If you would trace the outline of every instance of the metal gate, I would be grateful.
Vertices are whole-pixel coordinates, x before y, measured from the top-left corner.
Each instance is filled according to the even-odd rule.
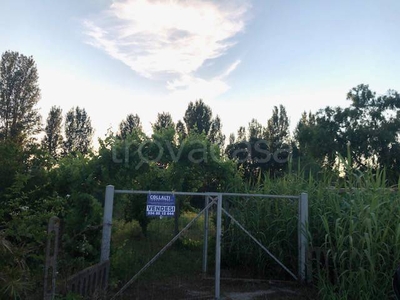
[[[190,228],[194,222],[204,215],[204,236],[203,247],[202,270],[205,275],[207,271],[207,262],[209,226],[209,212],[214,205],[216,209],[215,260],[215,276],[214,293],[215,299],[220,299],[221,293],[220,285],[221,279],[221,249],[222,227],[222,214],[226,215],[231,221],[235,225],[239,228],[247,235],[269,256],[277,263],[294,279],[302,283],[307,281],[307,252],[308,240],[307,236],[308,218],[308,196],[306,192],[298,196],[275,195],[255,194],[227,193],[201,193],[179,192],[153,191],[123,190],[115,190],[113,185],[109,185],[106,189],[103,222],[103,229],[101,255],[101,262],[109,260],[112,221],[114,194],[141,194],[145,195],[151,193],[169,194],[191,196],[202,196],[206,199],[204,208],[176,235],[150,260],[110,299],[115,299],[120,295],[174,243],[181,237],[184,232]],[[269,199],[289,199],[298,201],[298,268],[297,273],[287,267],[272,253],[233,216],[223,205],[224,198],[228,199],[231,197],[245,197]]]

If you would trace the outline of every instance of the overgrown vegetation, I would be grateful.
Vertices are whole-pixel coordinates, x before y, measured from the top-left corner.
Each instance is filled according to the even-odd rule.
[[[309,235],[310,247],[323,249],[328,257],[328,264],[322,264],[312,276],[321,299],[385,299],[391,295],[391,277],[400,260],[400,225],[400,195],[398,191],[400,143],[398,137],[400,130],[400,95],[393,90],[379,97],[363,84],[349,91],[350,108],[326,108],[316,113],[304,114],[297,127],[294,137],[290,136],[288,120],[284,106],[274,108],[272,116],[264,125],[253,119],[247,128],[240,128],[236,138],[233,134],[225,148],[221,121],[202,100],[190,103],[182,121],[175,124],[168,113],[160,113],[149,136],[143,132],[139,116],[130,113],[122,122],[118,132],[109,132],[94,152],[91,143],[92,129],[89,118],[84,109],[72,108],[66,115],[66,127],[62,128],[62,111],[54,106],[50,112],[43,140],[39,142],[34,134],[39,133],[40,117],[35,107],[40,97],[37,72],[33,59],[14,52],[7,52],[2,55],[0,72],[0,297],[6,299],[38,299],[42,296],[44,258],[47,223],[52,215],[62,219],[59,262],[59,277],[60,285],[71,274],[97,262],[99,258],[102,206],[105,186],[110,183],[121,189],[129,189],[204,192],[239,192],[298,195],[302,192],[309,193],[310,211]],[[144,214],[144,199],[134,196],[121,196],[116,202],[113,238],[111,287],[119,286],[132,275],[128,261],[137,268],[159,249],[174,233],[175,227],[171,219],[151,221]],[[297,236],[296,203],[286,200],[254,200],[242,198],[231,198],[230,212],[292,270],[297,270]],[[223,253],[224,265],[253,276],[287,278],[283,271],[231,223],[226,220]],[[178,257],[184,249],[201,253],[201,230],[199,222],[162,261],[167,266],[161,275],[169,275],[168,261]],[[182,220],[190,218],[199,206],[182,196],[178,201]],[[200,260],[190,261],[189,257],[183,257],[182,272],[191,272],[202,264]]]
[[[253,191],[259,193],[296,195],[303,191],[307,191],[309,195],[310,213],[309,229],[310,247],[322,248],[328,255],[328,265],[323,261],[319,267],[313,262],[313,281],[317,286],[321,299],[387,299],[392,293],[392,276],[400,261],[399,220],[400,193],[387,187],[384,171],[361,173],[352,169],[347,169],[345,178],[339,179],[331,174],[324,174],[323,179],[317,180],[304,174],[291,174],[272,180],[268,177],[261,180]],[[241,207],[235,210],[236,218],[242,221],[245,227],[259,239],[292,270],[297,270],[297,235],[296,205],[280,200],[269,200],[259,201],[249,200],[240,202]],[[243,234],[237,234],[238,229],[232,225],[233,231],[226,248],[230,264],[252,265],[252,274],[267,276],[281,274],[285,276],[283,271]]]

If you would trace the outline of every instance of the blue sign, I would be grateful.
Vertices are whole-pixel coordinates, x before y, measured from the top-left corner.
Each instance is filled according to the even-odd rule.
[[[148,194],[147,199],[146,212],[146,216],[158,216],[173,217],[175,214],[175,195],[167,194]]]

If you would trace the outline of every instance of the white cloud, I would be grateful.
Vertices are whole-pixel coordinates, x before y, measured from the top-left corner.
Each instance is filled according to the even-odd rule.
[[[185,75],[178,79],[176,79],[167,83],[167,87],[171,92],[171,98],[184,100],[191,99],[194,95],[196,98],[207,99],[214,99],[218,96],[226,92],[231,87],[223,80],[232,72],[233,72],[240,63],[240,60],[237,60],[225,71],[220,75],[207,80],[189,75]]]
[[[248,0],[222,1],[188,0],[170,0],[166,1],[144,0],[115,0],[107,11],[93,19],[84,21],[88,43],[103,50],[112,57],[122,62],[141,75],[148,78],[156,78],[161,75],[170,77],[167,87],[172,93],[185,94],[205,89],[212,88],[216,90],[212,94],[217,95],[226,91],[229,87],[223,80],[238,65],[237,61],[223,74],[212,79],[198,78],[194,73],[208,60],[216,58],[224,54],[235,43],[231,40],[235,35],[243,30],[245,25],[244,18],[249,5]]]
[[[236,61],[231,65],[229,67],[224,73],[219,76],[220,79],[221,77],[221,79],[226,77],[236,69],[241,62],[242,61],[238,60]]]

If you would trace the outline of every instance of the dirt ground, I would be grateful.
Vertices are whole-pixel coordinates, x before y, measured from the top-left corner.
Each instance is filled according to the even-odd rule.
[[[214,279],[210,278],[204,279],[200,276],[191,276],[191,278],[176,278],[154,281],[139,282],[134,284],[126,291],[120,299],[133,300],[190,299],[214,299]],[[228,300],[262,300],[266,299],[273,300],[292,300],[296,299],[305,300],[318,298],[315,292],[312,288],[300,286],[296,283],[288,282],[260,281],[230,279],[228,280],[221,279],[221,299]]]

